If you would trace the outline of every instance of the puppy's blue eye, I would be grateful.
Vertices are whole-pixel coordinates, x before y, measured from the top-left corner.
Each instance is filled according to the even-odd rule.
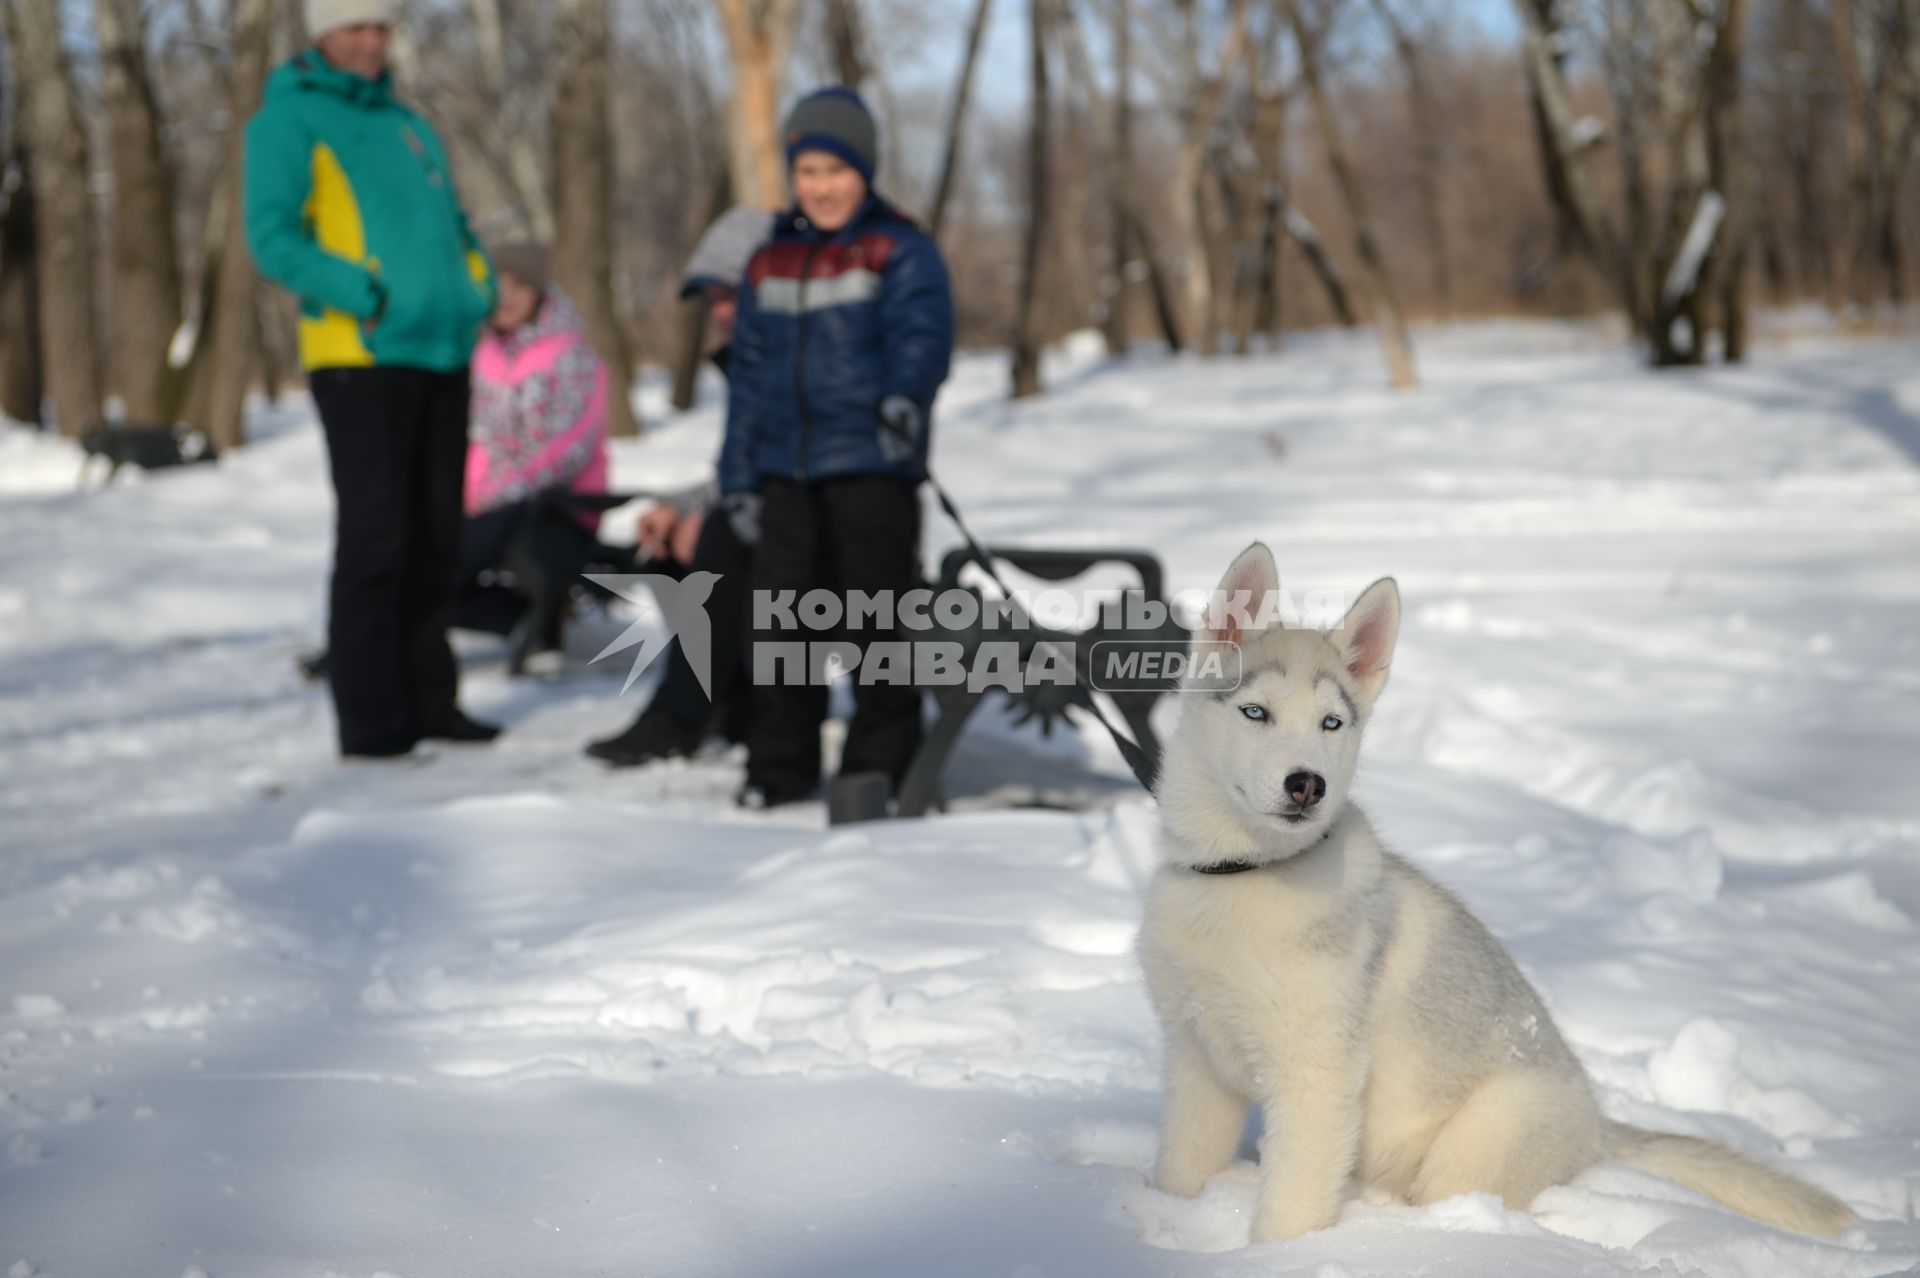
[[[1262,722],[1268,720],[1268,714],[1265,708],[1257,704],[1250,704],[1239,706],[1240,711],[1247,719],[1258,722]]]
[[[1329,714],[1322,721],[1322,729],[1328,731],[1333,731],[1337,730],[1343,726],[1343,720],[1337,715]]]

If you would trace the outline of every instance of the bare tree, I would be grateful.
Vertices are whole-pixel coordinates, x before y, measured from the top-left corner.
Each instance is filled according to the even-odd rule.
[[[539,148],[542,131],[537,120],[536,81],[523,81],[508,72],[507,34],[500,0],[468,0],[486,93],[484,100],[488,108],[475,128],[467,130],[470,145],[487,157],[503,185],[511,192],[525,230],[537,243],[552,244],[555,231],[555,219]],[[569,74],[562,63],[561,76]]]
[[[1252,176],[1257,189],[1250,195],[1258,204],[1259,242],[1256,252],[1253,286],[1255,294],[1248,321],[1250,327],[1241,334],[1238,347],[1243,354],[1250,348],[1251,330],[1265,334],[1270,342],[1278,339],[1281,320],[1281,273],[1283,237],[1290,232],[1286,194],[1287,117],[1290,93],[1278,78],[1280,22],[1273,23],[1263,43],[1249,43],[1250,113],[1247,142],[1254,155]],[[1349,327],[1353,324],[1343,293],[1335,295],[1335,310]]]
[[[781,85],[799,9],[798,0],[717,0],[734,70],[730,118],[731,164],[734,189],[743,202],[772,210],[784,204],[786,181],[778,130]]]
[[[112,213],[108,287],[111,384],[120,392],[129,419],[151,423],[162,419],[168,351],[181,319],[182,286],[174,229],[174,182],[146,51],[146,24],[140,0],[94,0],[95,31],[99,49],[109,166],[112,176]]]
[[[26,150],[16,147],[0,166],[0,413],[18,422],[40,423],[44,388],[37,280],[35,230],[30,165]]]
[[[271,27],[270,0],[233,0],[230,9],[231,37],[230,100],[224,218],[227,232],[222,238],[209,314],[203,320],[202,340],[206,348],[205,417],[201,424],[211,441],[223,451],[244,443],[244,396],[258,361],[257,275],[245,237],[242,233],[243,124],[258,110],[269,61]]]
[[[1056,66],[1064,72],[1056,93],[1053,166],[1054,204],[1050,245],[1045,251],[1061,267],[1045,295],[1050,301],[1044,330],[1049,341],[1091,320],[1104,322],[1107,304],[1102,292],[1103,256],[1098,253],[1100,222],[1093,193],[1096,173],[1111,151],[1110,124],[1074,0],[1052,0],[1050,39]]]
[[[38,291],[47,383],[56,423],[63,434],[77,437],[99,420],[102,399],[99,355],[93,312],[94,254],[86,133],[61,40],[58,0],[6,0],[13,87],[21,100],[20,129],[34,162],[32,190],[37,237]]]
[[[1920,137],[1920,0],[1831,0],[1830,6],[1839,72],[1847,106],[1845,137],[1848,189],[1848,244],[1843,261],[1846,294],[1855,302],[1869,301],[1867,285],[1876,264],[1883,278],[1887,300],[1897,305],[1904,299],[1904,266],[1900,228],[1900,195]]]
[[[614,307],[611,288],[612,269],[610,135],[608,69],[611,34],[610,0],[561,0],[556,7],[558,61],[554,158],[557,279],[580,308],[591,341],[609,368],[608,424],[611,435],[628,436],[640,433],[631,403],[632,369],[627,343]]]
[[[1106,292],[1105,343],[1110,356],[1124,357],[1130,349],[1128,276],[1132,250],[1131,220],[1133,215],[1132,41],[1133,25],[1131,0],[1113,0],[1110,8],[1114,57],[1114,85],[1108,163],[1108,207],[1112,252],[1112,273]]]
[[[1342,327],[1353,328],[1359,325],[1359,317],[1351,301],[1351,294],[1337,266],[1327,252],[1323,239],[1309,218],[1288,202],[1284,186],[1276,185],[1272,194],[1277,203],[1278,216],[1290,238],[1306,259],[1325,292],[1330,306]]]
[[[1753,182],[1766,213],[1755,210],[1769,241],[1769,266],[1776,283],[1776,299],[1817,294],[1834,307],[1841,303],[1838,263],[1844,237],[1834,229],[1845,217],[1834,201],[1832,177],[1846,162],[1833,127],[1844,120],[1848,109],[1838,93],[1839,76],[1831,22],[1812,0],[1779,0],[1761,12],[1769,19],[1759,25],[1752,71],[1756,123],[1754,128],[1756,171]]]
[[[1410,124],[1415,144],[1417,186],[1433,291],[1442,308],[1449,304],[1452,290],[1440,186],[1442,166],[1440,131],[1446,119],[1435,96],[1427,70],[1421,44],[1395,9],[1392,0],[1372,0],[1373,8],[1386,28],[1407,81]]]
[[[1015,399],[1040,394],[1039,341],[1036,329],[1043,251],[1050,230],[1051,166],[1049,162],[1051,110],[1048,68],[1049,0],[1029,0],[1031,86],[1028,200],[1028,222],[1018,306],[1012,342],[1012,394]]]
[[[1746,344],[1748,251],[1753,229],[1755,200],[1749,170],[1744,122],[1742,68],[1747,0],[1725,0],[1725,9],[1705,71],[1703,90],[1709,184],[1727,201],[1727,211],[1707,286],[1717,295],[1723,338],[1723,357],[1728,363],[1744,361]]]
[[[857,90],[871,73],[860,12],[856,0],[826,0],[827,37],[834,54],[836,73],[841,84]]]
[[[1184,345],[1178,307],[1170,284],[1160,266],[1143,217],[1137,204],[1132,206],[1127,220],[1139,254],[1140,270],[1145,274],[1157,321],[1170,351],[1179,354]]]
[[[1302,11],[1302,0],[1281,0],[1295,37],[1299,55],[1301,83],[1307,93],[1320,132],[1328,164],[1348,218],[1364,286],[1389,367],[1390,376],[1396,389],[1411,389],[1417,382],[1411,345],[1383,257],[1378,246],[1362,192],[1321,73],[1321,32],[1307,21]]]
[[[929,218],[930,234],[938,240],[955,187],[965,119],[972,90],[976,62],[992,7],[991,0],[976,0],[968,31],[967,42],[948,115],[943,159]]]
[[[1513,0],[1522,31],[1523,58],[1547,190],[1556,212],[1556,227],[1566,246],[1592,263],[1615,293],[1637,331],[1644,332],[1651,326],[1644,288],[1636,277],[1625,250],[1604,214],[1584,161],[1597,137],[1584,118],[1577,114],[1565,68],[1565,53],[1569,38],[1561,22],[1555,0]]]
[[[1273,312],[1279,238],[1276,203],[1281,174],[1283,123],[1286,94],[1278,89],[1269,70],[1279,64],[1281,24],[1270,20],[1263,32],[1242,42],[1245,82],[1237,87],[1229,110],[1223,114],[1224,134],[1210,149],[1211,171],[1231,239],[1224,312],[1236,355],[1248,355],[1263,312]]]
[[[1703,363],[1716,302],[1730,359],[1743,355],[1746,259],[1756,219],[1754,186],[1747,175],[1741,66],[1746,0],[1602,0],[1588,38],[1595,39],[1613,108],[1612,144],[1620,167],[1620,231],[1603,206],[1582,162],[1607,132],[1596,120],[1576,115],[1562,60],[1577,34],[1562,23],[1552,0],[1516,0],[1549,188],[1571,247],[1597,267],[1657,366]]]
[[[1180,140],[1174,180],[1175,233],[1184,251],[1185,327],[1202,356],[1217,354],[1219,324],[1206,193],[1206,168],[1208,139],[1232,70],[1240,64],[1246,32],[1246,0],[1230,0],[1229,27],[1218,52],[1218,65],[1209,73],[1203,66],[1203,0],[1181,0],[1181,49]]]

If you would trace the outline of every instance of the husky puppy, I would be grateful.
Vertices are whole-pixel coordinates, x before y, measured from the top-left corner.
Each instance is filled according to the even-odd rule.
[[[1191,1197],[1233,1160],[1250,1103],[1262,1111],[1262,1187],[1252,1235],[1255,1242],[1295,1236],[1334,1225],[1350,1178],[1418,1205],[1477,1190],[1524,1209],[1539,1193],[1608,1158],[1639,1164],[1771,1226],[1833,1235],[1856,1221],[1840,1200],[1709,1141],[1643,1131],[1603,1118],[1587,1076],[1539,997],[1498,942],[1455,898],[1387,848],[1348,793],[1368,716],[1386,681],[1400,621],[1397,586],[1386,578],[1368,588],[1332,633],[1223,620],[1200,639],[1238,642],[1244,655],[1239,685],[1189,686],[1181,722],[1164,758],[1158,793],[1164,823],[1160,865],[1148,891],[1137,951],[1165,1040],[1165,1119],[1154,1184],[1163,1191]],[[1257,543],[1237,557],[1221,584],[1221,597],[1250,598],[1257,619],[1279,587],[1271,552]]]

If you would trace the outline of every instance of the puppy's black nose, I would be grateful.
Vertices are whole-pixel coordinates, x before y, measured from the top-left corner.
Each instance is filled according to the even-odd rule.
[[[1325,779],[1316,773],[1299,771],[1287,776],[1284,783],[1287,797],[1302,810],[1311,808],[1324,798],[1327,790]]]

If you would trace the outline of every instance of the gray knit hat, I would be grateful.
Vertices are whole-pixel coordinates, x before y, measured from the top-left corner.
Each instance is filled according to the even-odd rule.
[[[544,293],[550,287],[552,274],[551,254],[544,246],[530,242],[506,242],[488,248],[488,256],[497,274],[509,275],[524,284]]]
[[[737,290],[754,251],[769,238],[774,215],[765,210],[748,206],[736,206],[720,216],[703,233],[686,265],[679,296],[684,299],[710,285]]]
[[[799,101],[788,115],[783,131],[786,160],[790,169],[800,151],[819,150],[834,154],[856,169],[871,188],[878,159],[876,126],[871,114],[858,93],[841,85],[817,90]]]

